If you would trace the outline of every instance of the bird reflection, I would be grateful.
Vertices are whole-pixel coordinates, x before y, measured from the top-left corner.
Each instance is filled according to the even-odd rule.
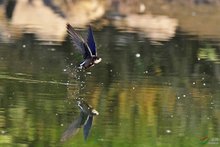
[[[97,56],[97,53],[95,41],[93,36],[93,32],[91,26],[89,26],[88,30],[88,34],[86,42],[78,33],[77,35],[77,33],[74,29],[70,24],[67,24],[67,31],[70,37],[73,44],[82,55],[83,55],[84,61],[82,62],[81,63],[78,68],[81,69],[86,69],[93,66],[98,63],[101,62],[101,58]]]
[[[83,127],[83,132],[84,138],[86,141],[88,136],[92,125],[93,120],[93,116],[98,115],[99,115],[98,111],[97,111],[84,101],[83,100],[79,100],[78,99],[77,104],[80,109],[80,114],[70,125],[67,129],[62,135],[61,140],[62,142],[67,140],[68,139],[72,136],[76,135],[81,127]]]

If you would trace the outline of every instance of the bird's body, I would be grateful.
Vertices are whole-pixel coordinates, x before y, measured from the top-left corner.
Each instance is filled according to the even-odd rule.
[[[61,141],[65,141],[66,140],[77,133],[81,127],[83,127],[84,137],[85,141],[87,138],[92,125],[93,120],[93,116],[98,115],[100,114],[93,108],[84,101],[83,100],[79,100],[78,102],[77,100],[78,106],[80,109],[80,115],[72,122],[68,128],[63,134],[61,138]]]
[[[88,30],[88,34],[86,42],[79,34],[78,34],[70,24],[67,24],[67,31],[70,37],[73,44],[79,52],[83,55],[84,61],[79,65],[79,69],[86,69],[90,67],[94,66],[94,64],[99,64],[97,63],[101,62],[101,58],[97,56],[97,51],[95,41],[93,36],[93,32],[91,26],[89,26]]]

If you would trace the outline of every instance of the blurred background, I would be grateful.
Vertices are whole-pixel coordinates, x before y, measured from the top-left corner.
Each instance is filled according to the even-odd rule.
[[[151,147],[156,146],[163,147],[172,146],[176,147],[219,146],[220,142],[220,35],[220,0],[76,0],[0,0],[0,146],[55,146],[124,147]],[[75,68],[82,60],[81,55],[75,51],[66,33],[66,23],[73,25],[82,36],[87,36],[87,26],[91,24],[97,45],[98,55],[102,57],[102,62],[86,71],[79,71]],[[94,107],[101,114],[95,118],[88,140],[84,142],[82,129],[77,134],[65,142],[61,143],[60,139],[63,132],[79,114],[79,110],[75,102],[75,98],[82,98]]]

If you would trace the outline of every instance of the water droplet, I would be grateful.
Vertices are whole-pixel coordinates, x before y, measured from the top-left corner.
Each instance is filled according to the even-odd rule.
[[[186,97],[186,95],[183,95],[183,97]]]
[[[26,45],[24,44],[21,46],[24,48],[26,48]]]
[[[206,83],[203,83],[203,86],[206,86]]]
[[[171,130],[166,130],[166,133],[171,133]]]
[[[194,85],[197,83],[193,82],[193,86]]]
[[[179,95],[177,98],[178,99],[180,99]]]
[[[56,49],[55,48],[51,48],[51,51],[55,51]]]
[[[63,69],[64,72],[68,71],[66,70],[68,69]]]
[[[135,56],[138,58],[140,57],[140,54],[138,52]]]

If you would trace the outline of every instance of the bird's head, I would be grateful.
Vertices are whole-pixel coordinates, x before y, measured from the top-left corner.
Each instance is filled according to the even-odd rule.
[[[79,100],[78,102],[77,100],[78,107],[80,108],[82,112],[88,115],[99,115],[98,111],[93,108],[91,107],[93,106],[91,106],[84,101],[83,100]]]

